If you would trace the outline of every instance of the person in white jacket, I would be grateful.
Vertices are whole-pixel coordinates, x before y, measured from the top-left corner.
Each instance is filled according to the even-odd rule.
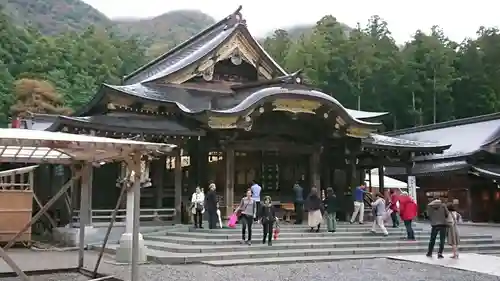
[[[381,230],[382,231],[384,236],[388,236],[388,232],[384,225],[384,216],[386,211],[385,208],[385,199],[384,201],[383,196],[381,193],[377,193],[376,196],[377,199],[370,205],[372,205],[372,209],[375,217],[371,231],[372,233],[376,233],[376,227],[378,226]]]
[[[191,203],[191,211],[193,215],[194,227],[197,228],[203,228],[202,226],[202,222],[203,214],[205,210],[204,205],[205,197],[203,192],[202,192],[200,187],[198,186],[192,196]]]

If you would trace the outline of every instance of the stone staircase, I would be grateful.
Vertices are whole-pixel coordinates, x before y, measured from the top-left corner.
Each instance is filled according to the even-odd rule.
[[[254,225],[253,245],[249,246],[240,244],[241,239],[240,226],[235,229],[219,229],[215,230],[201,229],[195,229],[188,227],[153,233],[144,234],[145,244],[148,249],[148,259],[153,262],[164,264],[178,264],[201,263],[218,266],[279,263],[313,262],[330,261],[345,259],[356,259],[371,258],[420,253],[425,254],[429,237],[429,230],[423,230],[421,226],[415,226],[417,241],[404,241],[405,232],[403,227],[395,229],[389,228],[389,237],[384,237],[380,234],[370,234],[370,225],[349,224],[339,223],[336,233],[328,233],[324,229],[319,233],[309,233],[307,226],[281,225],[281,232],[277,240],[273,241],[273,246],[261,245],[262,235],[262,229],[260,225]],[[462,235],[461,240],[460,251],[488,254],[500,253],[500,240],[494,240],[491,235]],[[112,244],[105,250],[113,254],[118,245]]]

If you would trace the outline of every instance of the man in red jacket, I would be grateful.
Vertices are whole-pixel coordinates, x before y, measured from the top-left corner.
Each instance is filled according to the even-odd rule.
[[[415,201],[408,195],[406,194],[402,194],[399,198],[399,207],[401,219],[403,220],[407,231],[407,239],[410,240],[415,240],[415,238],[414,231],[412,227],[412,223],[413,219],[417,216],[417,205]]]

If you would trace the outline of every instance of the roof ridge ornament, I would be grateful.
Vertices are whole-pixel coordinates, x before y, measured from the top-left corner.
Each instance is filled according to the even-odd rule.
[[[246,20],[244,20],[241,12],[242,8],[242,5],[240,5],[237,9],[236,11],[235,11],[227,17],[226,18],[227,21],[225,26],[224,29],[225,30],[226,30],[233,27],[238,24],[246,24]]]

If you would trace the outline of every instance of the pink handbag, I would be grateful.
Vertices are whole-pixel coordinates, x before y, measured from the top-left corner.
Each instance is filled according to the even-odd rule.
[[[236,214],[233,213],[229,218],[228,223],[228,227],[233,228],[235,228],[237,221],[238,218]]]

